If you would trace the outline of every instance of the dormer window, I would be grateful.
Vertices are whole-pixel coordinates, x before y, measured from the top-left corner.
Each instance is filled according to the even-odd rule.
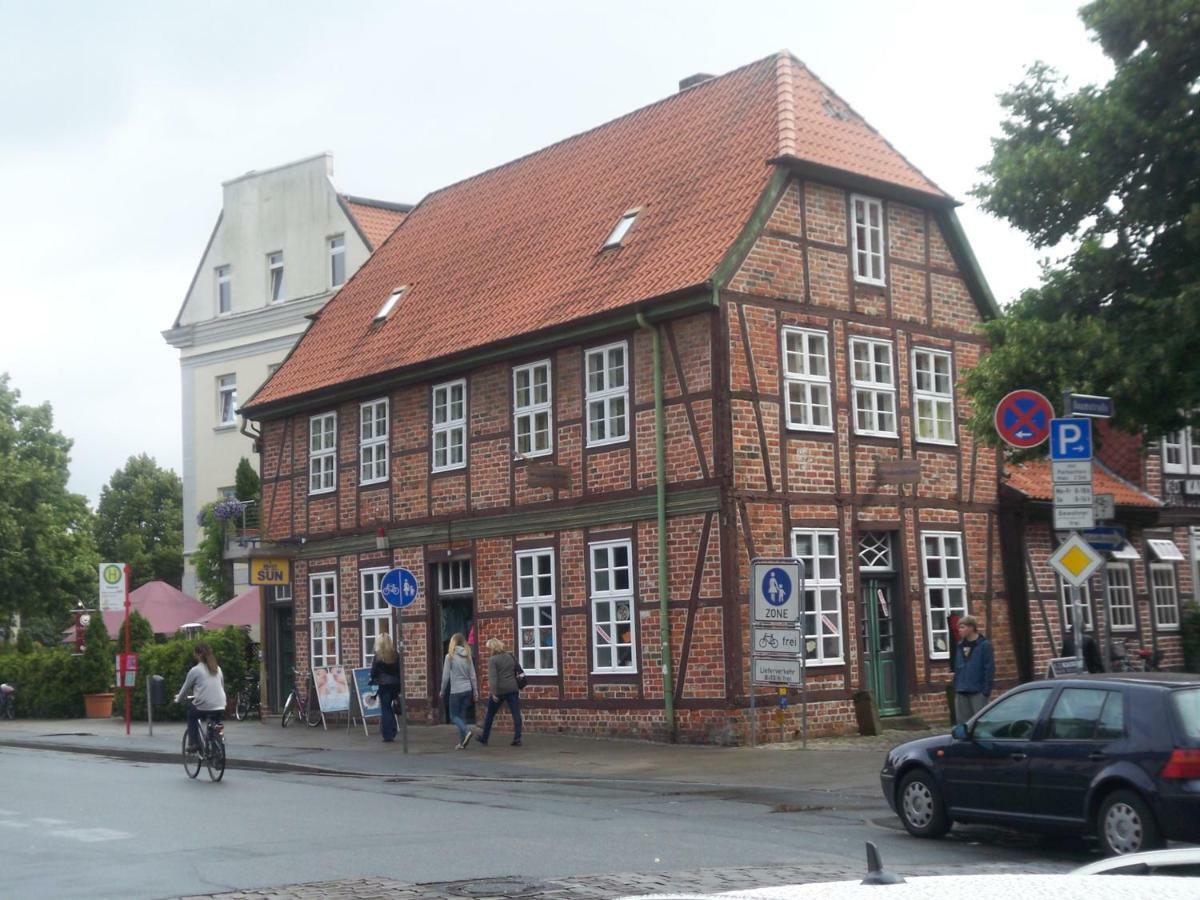
[[[625,213],[618,222],[603,246],[602,250],[618,247],[621,245],[622,241],[634,223],[640,212],[640,209],[634,209]]]
[[[403,286],[394,290],[385,301],[378,312],[375,317],[375,321],[380,321],[386,319],[406,291],[408,286]]]

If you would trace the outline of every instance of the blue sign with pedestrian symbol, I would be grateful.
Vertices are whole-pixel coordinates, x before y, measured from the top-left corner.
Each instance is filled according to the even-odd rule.
[[[1056,461],[1081,460],[1092,460],[1092,444],[1091,420],[1086,418],[1056,418],[1051,421],[1050,439],[1051,449],[1051,459]]]
[[[797,559],[789,560],[768,558],[752,560],[751,589],[751,603],[754,621],[765,623],[786,623],[798,621],[799,616],[799,598],[803,590],[803,563]]]
[[[415,576],[410,570],[400,567],[391,570],[385,574],[380,583],[380,592],[387,603],[393,607],[404,608],[408,606],[416,600],[419,590]]]
[[[791,580],[787,572],[778,567],[772,567],[764,576],[762,582],[762,591],[767,603],[774,607],[784,606],[791,595],[792,587]]]

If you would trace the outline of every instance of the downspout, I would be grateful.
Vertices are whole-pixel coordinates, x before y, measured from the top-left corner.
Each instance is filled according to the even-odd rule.
[[[658,583],[660,618],[661,663],[662,667],[664,714],[669,737],[674,741],[675,733],[674,687],[672,665],[668,600],[668,571],[666,510],[665,418],[664,414],[661,337],[658,328],[649,323],[642,312],[638,312],[635,319],[639,327],[650,332],[653,350],[653,372],[655,415],[658,557]]]

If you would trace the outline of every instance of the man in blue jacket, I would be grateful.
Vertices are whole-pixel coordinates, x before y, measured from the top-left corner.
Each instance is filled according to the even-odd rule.
[[[959,620],[958,627],[959,640],[954,652],[954,677],[956,722],[965,723],[986,705],[992,692],[995,672],[993,648],[989,640],[979,633],[977,620],[974,616],[966,615]]]

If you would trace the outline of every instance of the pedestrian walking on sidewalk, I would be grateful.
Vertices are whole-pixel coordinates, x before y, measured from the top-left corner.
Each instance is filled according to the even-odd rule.
[[[438,694],[439,702],[448,689],[450,719],[459,730],[459,741],[455,749],[466,749],[472,738],[473,734],[465,720],[467,710],[470,703],[478,700],[478,687],[474,664],[469,646],[462,633],[455,633],[450,640],[447,654],[443,663],[441,688]]]
[[[993,648],[989,640],[978,631],[978,624],[975,616],[967,615],[958,620],[959,639],[954,656],[954,677],[956,721],[961,724],[966,723],[987,704],[993,689],[995,672]]]
[[[514,722],[514,735],[512,746],[520,746],[522,742],[522,722],[519,698],[519,688],[516,678],[517,661],[513,654],[505,651],[504,643],[494,637],[486,642],[486,646],[490,653],[489,662],[489,677],[490,695],[483,729],[479,739],[480,744],[487,745],[495,715],[502,703],[507,703]]]
[[[397,732],[397,724],[392,702],[400,691],[401,681],[397,651],[390,636],[386,632],[381,634],[375,639],[374,658],[369,679],[370,684],[377,686],[377,692],[381,716],[381,734],[383,742],[393,742]]]

